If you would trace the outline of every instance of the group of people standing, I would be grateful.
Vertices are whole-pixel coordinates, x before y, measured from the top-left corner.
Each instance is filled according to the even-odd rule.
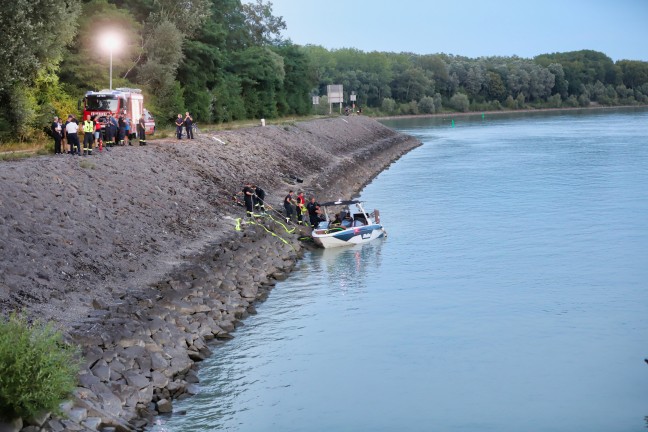
[[[194,139],[193,128],[193,119],[189,112],[186,112],[184,117],[179,113],[175,121],[176,129],[176,135],[178,140],[182,139],[183,129],[184,127],[186,130],[187,139]]]
[[[283,203],[286,214],[286,221],[305,225],[309,224],[313,227],[317,227],[322,220],[320,207],[313,196],[309,200],[307,204],[304,196],[304,192],[300,191],[297,195],[291,189],[284,199]],[[257,216],[266,212],[265,203],[266,192],[260,187],[250,182],[245,182],[242,192],[247,217]],[[308,214],[308,220],[304,217]]]
[[[294,191],[290,190],[283,200],[284,209],[286,213],[286,218],[287,222],[295,222],[295,218],[298,224],[309,224],[314,228],[318,226],[320,221],[322,221],[319,203],[317,203],[315,197],[310,197],[307,204],[302,190],[295,196]],[[306,214],[308,214],[308,223],[303,219]]]
[[[120,115],[116,118],[110,113],[102,123],[96,117],[88,115],[81,125],[74,115],[69,115],[64,125],[59,117],[54,117],[53,122],[50,127],[52,138],[53,136],[55,154],[62,154],[66,152],[73,155],[92,155],[93,149],[97,146],[101,152],[105,143],[106,149],[115,145],[131,145],[131,121],[124,115]],[[142,115],[137,125],[137,136],[139,140],[139,145],[146,145],[145,121]],[[83,133],[83,148],[81,144],[80,133]]]

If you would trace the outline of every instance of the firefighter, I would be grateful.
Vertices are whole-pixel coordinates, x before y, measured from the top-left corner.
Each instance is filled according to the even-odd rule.
[[[94,116],[92,118],[88,115],[83,123],[82,128],[84,133],[83,148],[83,156],[92,154],[94,135]]]
[[[143,114],[138,121],[137,130],[138,135],[139,143],[140,146],[148,144],[146,142],[145,126],[145,122]]]
[[[258,211],[260,213],[265,213],[265,208],[264,201],[266,194],[262,188],[257,185],[252,185],[254,191],[253,200],[255,211]]]
[[[104,129],[105,140],[104,143],[106,147],[106,148],[111,147],[114,143],[114,136],[112,126],[112,119],[113,121],[112,113],[109,113],[107,118],[106,119]]]
[[[314,197],[310,197],[310,200],[306,207],[309,214],[309,220],[311,227],[315,228],[319,225],[321,212],[319,204]]]
[[[294,210],[293,204],[294,202],[293,196],[295,192],[291,189],[284,199],[283,202],[284,208],[286,212],[286,222],[290,222],[293,220]]]
[[[246,216],[250,217],[253,216],[253,202],[254,188],[250,182],[246,182],[242,191],[243,193],[244,201],[246,209]]]
[[[125,145],[126,123],[124,115],[120,115],[118,121],[118,127],[119,131],[118,136],[118,144],[119,146],[123,146]]]

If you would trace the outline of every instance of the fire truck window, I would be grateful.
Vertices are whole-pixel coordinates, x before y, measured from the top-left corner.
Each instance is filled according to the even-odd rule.
[[[93,111],[116,111],[118,108],[118,103],[117,99],[105,98],[100,98],[92,96],[88,96],[86,99],[86,110]]]

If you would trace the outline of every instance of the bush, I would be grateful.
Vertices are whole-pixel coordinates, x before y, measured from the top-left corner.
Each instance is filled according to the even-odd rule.
[[[425,96],[427,97],[424,97],[419,101],[418,106],[420,112],[426,114],[432,114],[435,112],[435,108],[434,101],[433,97]]]
[[[395,114],[396,110],[396,103],[394,99],[388,98],[384,98],[381,107],[383,112],[389,115],[391,115]]]
[[[30,326],[24,316],[13,314],[6,320],[0,319],[0,417],[10,420],[17,417],[28,418],[43,412],[57,411],[59,405],[75,388],[79,366],[77,350],[63,343],[62,335],[49,324],[35,323]]]
[[[562,105],[562,99],[560,94],[556,94],[551,96],[547,99],[547,106],[550,108],[560,108]]]
[[[467,112],[469,108],[470,104],[468,97],[462,93],[456,93],[449,99],[449,106],[457,111],[463,112]]]

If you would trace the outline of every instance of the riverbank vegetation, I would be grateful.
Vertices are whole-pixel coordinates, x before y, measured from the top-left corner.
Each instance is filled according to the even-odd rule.
[[[0,318],[0,420],[11,420],[17,417],[28,418],[50,412],[56,412],[63,399],[69,396],[76,385],[79,366],[77,350],[63,342],[62,334],[49,324],[37,323],[28,323],[24,315],[12,314],[6,319]]]
[[[78,114],[77,102],[86,91],[107,88],[110,58],[105,39],[106,31],[117,32],[123,43],[113,47],[113,87],[136,87],[144,90],[147,106],[162,128],[178,113],[189,110],[200,124],[227,124],[244,120],[329,113],[326,91],[328,84],[343,84],[346,102],[353,92],[364,113],[379,115],[403,115],[474,111],[648,104],[648,62],[633,60],[614,61],[603,53],[589,50],[541,55],[531,59],[516,57],[489,57],[471,58],[448,54],[428,54],[365,52],[351,48],[328,50],[317,45],[299,46],[281,36],[287,26],[281,17],[273,16],[272,3],[261,0],[246,4],[238,0],[128,0],[17,0],[7,5],[0,19],[8,39],[14,40],[0,54],[0,143],[40,140],[53,115]],[[312,105],[312,96],[321,96],[319,105]]]

